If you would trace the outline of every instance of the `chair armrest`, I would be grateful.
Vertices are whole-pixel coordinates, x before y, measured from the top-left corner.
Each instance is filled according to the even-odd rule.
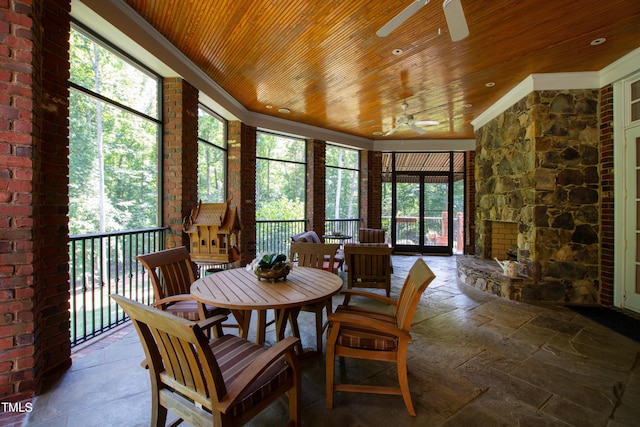
[[[283,340],[278,342],[273,346],[269,348],[250,363],[227,390],[227,394],[220,402],[219,408],[222,413],[226,413],[228,409],[234,405],[236,401],[253,383],[262,373],[285,354],[289,354],[288,360],[293,364],[292,369],[298,369],[298,360],[294,350],[300,339],[295,337],[288,337]]]
[[[350,313],[343,313],[338,312],[334,313],[330,313],[328,317],[328,322],[333,323],[332,327],[339,327],[341,323],[347,323],[362,326],[386,333],[394,335],[399,338],[403,338],[411,341],[411,337],[409,333],[404,331],[393,324],[369,317]]]
[[[223,315],[215,315],[200,321],[196,322],[198,326],[201,330],[206,330],[210,328],[214,325],[220,323],[227,320],[229,316]]]
[[[177,295],[169,296],[158,300],[154,302],[153,301],[150,305],[155,307],[158,306],[169,303],[190,300],[194,300],[194,298],[189,294],[179,294]]]
[[[371,292],[356,290],[343,290],[340,294],[345,295],[345,299],[343,305],[348,306],[349,302],[351,296],[360,296],[369,298],[383,302],[393,306],[397,306],[397,301],[388,297],[376,294]]]

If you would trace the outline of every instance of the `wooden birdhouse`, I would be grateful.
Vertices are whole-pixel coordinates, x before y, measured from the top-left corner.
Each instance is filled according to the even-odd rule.
[[[229,208],[229,201],[222,203],[203,203],[199,201],[198,206],[192,210],[190,216],[183,219],[183,231],[189,236],[190,244],[190,254],[192,261],[200,265],[211,265],[231,263],[240,260],[240,251],[238,245],[238,234],[241,228],[237,207]]]

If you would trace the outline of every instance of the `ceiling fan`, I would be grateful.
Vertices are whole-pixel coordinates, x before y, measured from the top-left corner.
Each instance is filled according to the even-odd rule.
[[[426,130],[418,126],[431,126],[440,124],[438,121],[428,120],[421,120],[415,121],[413,115],[407,114],[408,105],[406,102],[402,104],[403,114],[396,117],[396,123],[394,128],[384,134],[386,136],[393,134],[399,130],[403,128],[411,129],[420,134],[425,134]]]
[[[461,2],[461,0],[444,0],[443,5],[443,9],[452,41],[458,41],[463,39],[469,35],[469,32]],[[400,26],[420,9],[428,4],[430,0],[416,0],[394,17],[375,33],[380,37],[385,37]]]

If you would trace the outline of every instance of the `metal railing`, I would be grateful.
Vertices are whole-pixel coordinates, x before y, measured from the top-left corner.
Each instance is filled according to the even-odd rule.
[[[154,299],[153,289],[143,267],[136,259],[136,255],[163,250],[168,227],[118,232],[70,236],[69,244],[71,341],[73,347],[99,335],[128,320],[124,313],[108,296],[112,293],[116,293],[145,304],[150,304]],[[266,251],[289,254],[291,236],[305,231],[307,222],[303,220],[273,220],[271,221],[256,221],[256,248],[258,253]],[[356,240],[360,219],[332,219],[325,222],[326,233],[337,231],[353,236]]]
[[[396,245],[420,245],[420,228],[419,217],[398,217],[396,220]],[[446,239],[442,240],[440,237],[446,235],[444,228],[448,226],[441,216],[430,216],[423,218],[425,234],[422,244],[425,246],[439,246],[448,244]],[[451,238],[452,249],[453,253],[463,253],[463,214],[457,213],[453,219],[453,234]],[[383,228],[390,227],[390,217],[383,217],[382,222]]]
[[[281,253],[289,255],[291,236],[306,231],[306,220],[258,220],[256,223],[256,253],[267,252]]]
[[[153,252],[164,249],[165,238],[168,227],[120,232],[70,236],[69,248],[70,266],[70,309],[71,321],[70,330],[72,347],[84,342],[125,322],[127,318],[124,313],[108,296],[112,293],[116,293],[137,301],[148,304],[154,300],[153,289],[143,268],[136,258],[138,254]]]
[[[325,234],[335,234],[335,232],[345,235],[352,236],[352,239],[346,240],[341,243],[348,243],[357,241],[358,237],[358,231],[361,226],[361,222],[359,218],[354,218],[350,219],[325,219]]]
[[[290,249],[291,236],[306,231],[307,220],[260,220],[256,222],[256,249],[257,253],[266,252],[271,252],[288,254]],[[360,219],[327,219],[325,222],[325,233],[329,234],[337,231],[345,235],[354,236],[350,241],[357,241],[357,236],[360,225]]]

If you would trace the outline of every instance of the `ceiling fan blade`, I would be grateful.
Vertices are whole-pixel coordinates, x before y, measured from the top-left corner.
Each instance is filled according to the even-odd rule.
[[[438,122],[440,121],[428,120],[419,120],[414,122],[415,125],[426,126],[433,126],[441,124]]]
[[[414,125],[415,124],[412,124],[408,125],[409,128],[420,134],[426,134],[427,132],[427,131],[419,127]]]
[[[388,136],[393,134],[397,132],[399,129],[399,127],[397,126],[393,128],[389,131],[384,134],[384,136]]]
[[[417,0],[403,10],[394,17],[375,33],[379,37],[385,37],[401,25],[414,14],[420,9],[424,6],[429,3],[430,0]]]
[[[443,5],[443,9],[452,41],[458,41],[464,39],[469,35],[469,31],[463,9],[462,8],[461,0],[444,0]]]

